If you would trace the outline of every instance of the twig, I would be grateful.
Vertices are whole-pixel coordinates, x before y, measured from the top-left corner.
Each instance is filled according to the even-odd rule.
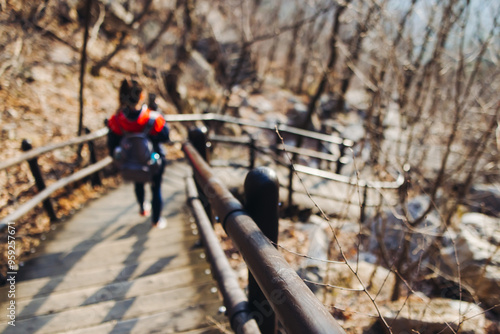
[[[328,217],[318,204],[310,197],[309,197],[315,206],[319,211],[322,217],[328,222],[333,234],[333,237],[338,248],[341,256],[344,259],[345,263],[349,269],[355,276],[362,287],[362,291],[366,294],[374,306],[378,313],[381,320],[391,334],[392,334],[390,327],[387,323],[378,306],[374,299],[368,291],[362,280],[354,269],[350,264],[343,250],[343,248],[339,240],[336,232],[332,225],[331,226],[330,220]],[[276,132],[285,148],[285,153],[290,161],[292,161],[286,148],[284,140],[280,133],[278,128],[276,126]],[[303,186],[304,184],[300,177],[295,171],[295,174],[299,179]],[[306,188],[306,192],[308,193]],[[293,169],[293,162],[292,167]]]

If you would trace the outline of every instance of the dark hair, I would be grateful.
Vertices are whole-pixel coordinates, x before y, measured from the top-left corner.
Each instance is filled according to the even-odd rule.
[[[123,79],[119,91],[119,103],[123,106],[135,107],[140,100],[142,91],[142,89],[139,84],[135,80],[131,80]]]

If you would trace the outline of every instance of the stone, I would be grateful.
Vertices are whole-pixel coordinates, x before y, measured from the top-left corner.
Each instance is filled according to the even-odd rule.
[[[288,121],[288,125],[301,128],[307,116],[308,108],[305,104],[301,103],[295,103],[292,108],[288,109],[287,113]],[[308,130],[319,129],[321,128],[321,124],[318,116],[314,113],[311,119],[311,123]]]
[[[496,184],[489,185],[475,185],[472,187],[467,199],[468,199],[468,203],[472,203],[469,207],[471,211],[483,213],[497,217],[500,217],[500,185]]]
[[[500,252],[498,251],[500,247],[500,219],[495,219],[482,214],[474,213],[468,213],[463,215],[458,231],[446,234],[443,243],[444,247],[441,249],[439,259],[439,267],[441,271],[452,277],[458,277],[458,271],[460,270],[461,281],[468,290],[487,306],[490,307],[500,304]]]
[[[486,321],[483,310],[478,306],[474,304],[456,300],[438,298],[429,300],[425,297],[412,296],[408,300],[404,299],[381,306],[381,311],[387,323],[390,325],[392,333],[450,333],[473,334],[483,334]]]
[[[378,218],[368,223],[370,227],[371,232],[368,238],[368,247],[370,251],[376,252],[380,252],[380,247],[378,239],[378,235],[382,235],[386,249],[390,252],[399,252],[405,233],[409,231],[402,219],[395,215],[392,210],[386,210],[384,213],[385,218]],[[440,229],[441,221],[439,217],[435,212],[430,212],[419,225],[415,227],[411,234],[411,239],[409,255],[411,261],[424,260],[420,258],[424,252],[432,243]],[[422,195],[409,200],[407,208],[410,219],[416,219],[424,213],[430,203],[429,197]],[[398,213],[401,214],[400,209]]]
[[[496,218],[483,214],[471,212],[462,215],[461,220],[461,225],[469,227],[475,231],[478,235],[485,239],[490,243],[497,246],[500,245],[500,219]]]
[[[200,53],[196,51],[192,51],[187,65],[182,73],[182,76],[180,77],[179,84],[188,87],[198,86],[201,87],[206,87],[210,91],[216,92],[220,90],[220,87],[217,83],[215,77],[215,72],[213,68],[203,57]]]

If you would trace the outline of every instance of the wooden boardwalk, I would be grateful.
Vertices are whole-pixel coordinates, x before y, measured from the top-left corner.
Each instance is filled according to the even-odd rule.
[[[5,317],[0,318],[0,332],[9,333],[216,333],[222,333],[215,323],[226,322],[225,316],[218,311],[222,304],[202,247],[200,247],[195,224],[191,221],[186,203],[185,178],[190,172],[190,167],[182,162],[175,162],[168,166],[164,175],[163,192],[165,205],[162,215],[168,219],[168,226],[165,230],[151,229],[149,219],[139,216],[132,184],[125,184],[88,205],[69,220],[57,225],[57,230],[51,233],[43,248],[38,250],[20,269],[16,281],[16,327],[9,326]],[[0,309],[6,311],[7,286],[0,288]]]

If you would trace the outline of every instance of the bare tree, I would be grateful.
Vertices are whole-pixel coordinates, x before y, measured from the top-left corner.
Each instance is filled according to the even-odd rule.
[[[284,67],[284,86],[288,88],[292,85],[290,76],[293,70],[293,66],[296,58],[296,53],[297,43],[299,39],[299,34],[302,26],[298,25],[292,29],[292,35],[288,46],[288,50],[286,59]],[[294,21],[299,21],[303,19],[305,14],[304,8],[298,7],[294,16]],[[298,5],[296,2],[296,8]]]
[[[342,79],[340,81],[340,89],[338,93],[338,97],[335,109],[337,113],[345,109],[345,95],[349,87],[352,78],[354,74],[353,70],[357,65],[359,58],[362,53],[362,44],[367,32],[371,25],[376,23],[380,15],[381,6],[374,1],[371,6],[367,8],[367,11],[365,17],[357,21],[356,28],[355,27],[356,34],[352,37],[348,43],[349,47],[347,51],[346,60],[341,71],[342,75]]]
[[[306,130],[310,125],[313,114],[315,111],[317,102],[324,91],[329,78],[333,71],[337,61],[337,47],[339,31],[341,23],[340,19],[342,15],[351,1],[349,0],[338,5],[333,14],[333,21],[329,44],[330,50],[330,55],[327,64],[315,93],[311,98],[308,104],[307,115],[301,127]],[[303,140],[301,136],[297,137],[296,147],[301,147]]]
[[[299,78],[295,90],[296,93],[301,94],[304,89],[304,82],[306,78],[311,61],[311,57],[314,53],[314,49],[313,49],[315,41],[317,41],[317,38],[323,30],[326,24],[328,17],[327,15],[320,15],[321,19],[316,27],[315,22],[311,23],[308,28],[304,35],[305,39],[305,44],[303,50],[303,54],[302,58],[300,62]]]
[[[176,6],[176,10],[181,10],[183,19],[183,28],[180,33],[180,40],[176,52],[175,61],[170,70],[162,73],[162,77],[165,88],[172,102],[180,113],[185,113],[190,111],[190,107],[182,98],[178,90],[178,85],[179,79],[182,73],[182,68],[187,60],[189,59],[194,39],[193,33],[194,25],[194,12],[195,0],[177,0]]]

